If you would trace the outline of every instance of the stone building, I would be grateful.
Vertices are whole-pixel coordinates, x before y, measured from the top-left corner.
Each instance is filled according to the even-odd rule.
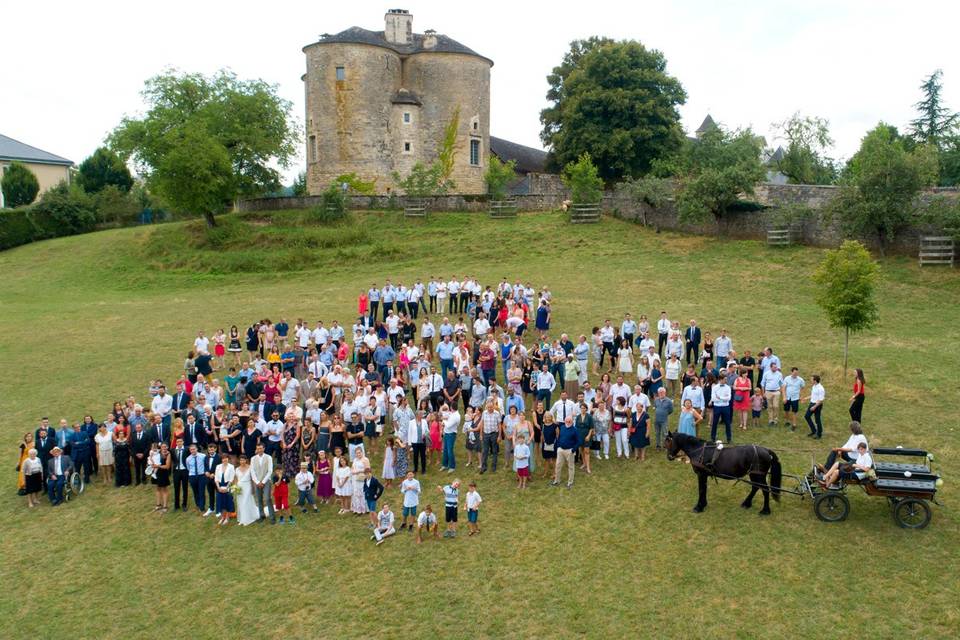
[[[396,8],[386,13],[384,31],[372,31],[355,26],[334,35],[323,34],[318,41],[302,48],[306,58],[305,76],[307,185],[310,194],[319,194],[341,174],[354,173],[364,181],[375,181],[378,194],[396,191],[393,171],[405,176],[416,162],[431,163],[438,155],[445,128],[459,113],[452,178],[458,193],[485,193],[483,177],[490,152],[490,70],[494,62],[450,38],[430,30],[414,34],[411,13]]]

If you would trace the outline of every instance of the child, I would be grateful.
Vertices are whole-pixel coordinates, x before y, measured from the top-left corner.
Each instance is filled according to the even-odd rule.
[[[440,492],[444,495],[445,507],[445,515],[446,529],[444,533],[444,538],[451,538],[456,537],[456,532],[458,517],[460,479],[455,479],[451,484],[437,487]]]
[[[409,521],[409,531],[413,532],[417,519],[417,510],[421,488],[419,481],[414,476],[413,470],[407,472],[405,480],[401,483],[400,490],[403,495],[403,502],[401,530],[408,526],[407,522]]]
[[[372,471],[370,467],[364,468],[364,479],[363,488],[364,496],[371,521],[370,528],[376,529],[378,523],[377,506],[377,502],[384,490],[384,486],[372,475]]]
[[[279,523],[284,525],[284,515],[288,518],[290,524],[295,524],[294,518],[290,512],[289,499],[289,480],[283,473],[283,469],[279,467],[274,470],[274,478],[273,499],[275,511],[280,513]]]
[[[382,477],[385,482],[385,488],[390,489],[392,486],[392,481],[396,476],[394,468],[394,464],[395,458],[394,453],[395,441],[392,436],[386,439],[386,444],[384,454],[383,470]]]
[[[469,490],[466,495],[466,504],[468,515],[468,522],[469,536],[480,533],[478,526],[478,517],[479,507],[482,501],[481,495],[477,492],[476,482],[469,483]]]
[[[305,461],[300,463],[300,471],[295,478],[295,484],[298,490],[298,496],[297,505],[301,507],[301,513],[306,513],[307,509],[306,505],[310,503],[315,513],[318,511],[314,495],[313,488],[315,478],[313,473],[309,469],[309,463]]]
[[[530,473],[529,467],[530,457],[530,448],[526,443],[525,438],[522,436],[517,439],[517,444],[514,449],[514,456],[516,463],[518,482],[518,488],[523,489],[527,488],[527,484]]]
[[[385,538],[395,534],[394,523],[394,515],[390,509],[389,504],[385,502],[382,509],[379,513],[370,512],[375,517],[376,522],[371,539],[375,539],[378,546],[384,542]]]
[[[432,506],[428,504],[423,512],[420,513],[416,520],[416,532],[417,530],[416,541],[419,545],[422,541],[422,530],[425,529],[429,535],[431,532],[434,538],[439,538],[438,525],[437,516],[433,513]]]
[[[756,387],[751,398],[751,414],[752,418],[751,423],[752,427],[759,428],[760,424],[760,418],[765,402],[765,400],[761,387]]]

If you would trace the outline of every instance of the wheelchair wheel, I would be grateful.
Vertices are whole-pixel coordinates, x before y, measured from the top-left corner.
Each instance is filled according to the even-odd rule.
[[[70,488],[70,492],[78,496],[84,492],[85,486],[80,473],[74,472],[71,476],[69,482]]]

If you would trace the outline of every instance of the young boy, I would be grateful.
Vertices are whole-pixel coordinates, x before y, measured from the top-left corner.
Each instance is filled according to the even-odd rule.
[[[414,471],[408,471],[404,480],[401,484],[400,490],[403,495],[402,522],[400,529],[402,530],[409,526],[410,533],[414,530],[417,520],[417,511],[421,489],[419,482],[415,477]]]
[[[438,521],[437,516],[433,513],[432,506],[428,504],[423,512],[420,513],[416,521],[416,541],[419,545],[422,541],[422,530],[425,529],[429,535],[431,532],[434,538],[439,538],[438,525]]]
[[[759,428],[761,415],[766,403],[764,398],[762,389],[759,387],[755,387],[753,396],[751,398],[751,426],[754,428]]]
[[[298,495],[297,506],[301,506],[301,512],[306,514],[307,510],[306,504],[311,504],[315,513],[318,511],[313,488],[315,479],[314,474],[310,472],[308,462],[305,461],[300,463],[300,471],[295,478],[295,484],[298,490]]]
[[[469,484],[469,489],[466,495],[466,504],[468,516],[468,522],[469,536],[480,533],[478,526],[478,517],[479,507],[482,501],[481,497],[477,490],[475,481]]]
[[[373,477],[371,468],[366,467],[364,472],[365,478],[363,486],[364,496],[370,517],[371,522],[370,528],[376,529],[378,524],[377,509],[377,502],[384,490],[384,488],[377,478]]]
[[[526,443],[524,438],[520,437],[514,451],[514,456],[517,468],[518,488],[523,489],[527,488],[527,483],[530,473],[529,469],[530,449]]]
[[[281,467],[277,467],[274,472],[274,477],[273,498],[275,511],[280,513],[279,523],[284,525],[284,515],[288,518],[290,524],[295,524],[294,518],[290,512],[289,499],[289,479],[285,476]]]
[[[440,492],[444,495],[445,507],[445,515],[446,529],[443,536],[445,538],[451,538],[456,537],[456,530],[458,518],[460,479],[455,479],[451,484],[437,487]]]
[[[379,513],[370,512],[375,516],[376,522],[371,539],[376,539],[376,544],[379,545],[383,543],[387,537],[396,533],[394,526],[394,515],[390,509],[389,504],[385,502],[382,509]]]

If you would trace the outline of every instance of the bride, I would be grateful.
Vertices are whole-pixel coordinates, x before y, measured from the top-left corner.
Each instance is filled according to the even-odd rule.
[[[237,498],[237,523],[241,525],[248,525],[255,522],[259,519],[260,513],[253,492],[253,485],[251,475],[251,470],[248,459],[245,455],[239,455],[239,465],[236,471],[235,481],[240,488],[240,492]]]

